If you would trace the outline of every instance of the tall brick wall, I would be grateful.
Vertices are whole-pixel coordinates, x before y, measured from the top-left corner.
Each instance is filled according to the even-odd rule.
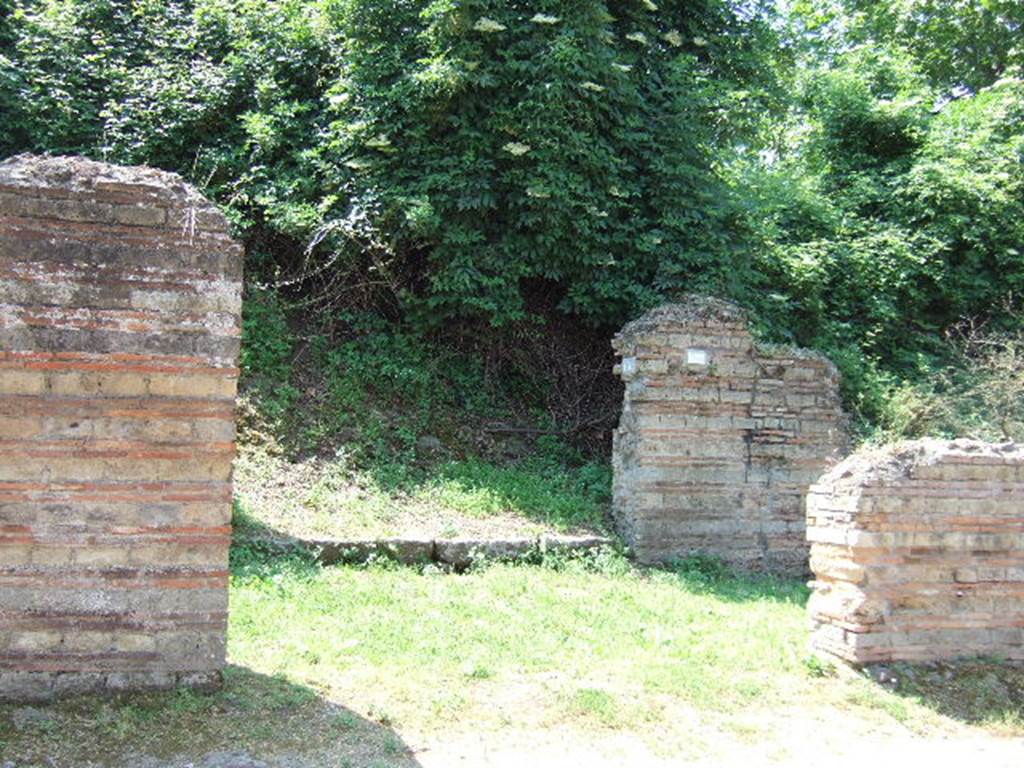
[[[613,461],[614,472],[613,511],[620,532],[642,562],[668,561],[697,551],[717,555],[736,567],[803,573],[808,563],[803,500],[807,487],[846,449],[845,426],[838,391],[838,372],[828,360],[811,352],[789,349],[766,349],[754,344],[743,312],[731,303],[692,295],[681,302],[660,307],[626,326],[612,343],[623,360],[617,371],[627,383],[622,417],[614,438]]]
[[[1024,660],[1024,448],[1012,444],[994,445],[970,441],[927,440],[900,444],[851,456],[823,477],[811,490],[808,501],[808,535],[815,581],[810,606],[814,647],[855,663],[934,660],[982,655]]]
[[[119,167],[79,159],[20,156],[0,163],[0,698],[25,699],[104,688],[132,688],[215,681],[224,662],[236,365],[239,344],[242,249],[230,237],[225,217],[176,175],[140,168]]]

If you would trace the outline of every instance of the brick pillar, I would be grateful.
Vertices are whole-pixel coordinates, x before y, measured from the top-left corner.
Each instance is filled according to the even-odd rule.
[[[989,444],[967,440],[921,440],[858,452],[824,475],[809,492],[808,523],[814,591],[809,604],[815,648],[856,664],[898,661],[927,661],[984,655],[1024,661],[1024,449],[1013,444]]]
[[[624,407],[613,450],[613,510],[618,528],[641,562],[665,562],[697,552],[718,556],[737,568],[803,573],[807,570],[804,501],[808,486],[846,450],[846,421],[840,406],[838,371],[825,357],[802,349],[759,346],[748,331],[746,315],[735,305],[707,297],[693,296],[658,308],[627,325],[612,343],[623,360],[617,371],[626,382]]]
[[[176,175],[140,167],[119,167],[78,158],[18,156],[0,164],[0,699],[36,699],[76,692],[216,683],[224,665],[235,397],[239,343],[242,248],[231,239],[224,215]]]

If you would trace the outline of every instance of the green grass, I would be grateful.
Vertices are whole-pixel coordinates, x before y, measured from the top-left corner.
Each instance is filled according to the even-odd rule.
[[[256,450],[245,449],[236,464],[236,491],[240,508],[250,528],[259,526],[298,536],[349,539],[410,535],[450,538],[462,535],[497,538],[548,532],[603,531],[606,527],[610,490],[610,466],[593,462],[575,468],[539,457],[501,466],[475,457],[445,461],[426,469],[410,466],[374,471],[354,468],[343,455],[297,463]]]
[[[717,580],[712,583],[670,572],[640,573],[611,556],[598,571],[575,562],[558,569],[493,565],[462,579],[404,569],[320,569],[292,563],[269,574],[263,566],[242,567],[234,582],[231,644],[235,661],[248,665],[259,662],[269,673],[326,685],[374,670],[386,671],[404,688],[420,686],[461,686],[485,679],[489,684],[556,671],[568,681],[587,680],[597,674],[611,683],[654,693],[665,693],[702,707],[727,710],[753,702],[772,703],[782,695],[775,676],[804,676],[804,587],[797,583],[769,580]]]
[[[896,688],[807,657],[806,589],[800,582],[730,575],[713,561],[694,557],[671,569],[639,570],[617,554],[550,558],[540,565],[485,564],[462,575],[385,565],[324,568],[299,555],[272,559],[248,545],[232,551],[230,659],[225,689],[211,695],[182,691],[100,700],[88,697],[47,708],[48,720],[20,732],[12,726],[11,707],[0,707],[0,756],[19,765],[122,765],[130,754],[178,760],[216,750],[239,749],[275,764],[274,756],[302,754],[308,766],[416,766],[408,745],[437,749],[466,736],[492,744],[575,739],[598,745],[619,737],[641,740],[650,752],[682,758],[735,753],[755,743],[783,757],[794,744],[785,735],[817,730],[823,721],[842,721],[831,737],[852,742],[877,734],[959,734],[971,722],[999,734],[1024,735],[1021,712],[1024,670],[988,661],[926,667],[895,666]]]
[[[595,558],[562,560],[541,567],[497,563],[458,577],[404,568],[320,568],[297,559],[269,564],[250,552],[236,551],[230,643],[233,661],[306,685],[343,700],[358,696],[393,722],[419,733],[435,728],[437,716],[482,727],[501,727],[491,709],[510,690],[529,688],[533,717],[540,723],[566,721],[588,727],[655,729],[671,726],[672,713],[681,707],[724,722],[742,712],[804,706],[805,702],[888,713],[900,720],[916,718],[926,730],[939,722],[927,707],[860,679],[840,681],[808,659],[804,585],[765,577],[731,577],[698,558],[671,570],[639,570],[611,552]]]
[[[607,691],[598,688],[582,687],[573,694],[570,700],[570,707],[581,715],[591,717],[602,725],[610,727],[621,726],[625,719],[623,709],[618,697]]]
[[[451,346],[412,327],[399,327],[376,314],[359,312],[331,318],[330,328],[316,326],[298,312],[290,318],[286,302],[272,291],[249,290],[244,306],[242,372],[235,487],[241,509],[249,523],[296,536],[356,539],[407,536],[421,538],[501,538],[604,528],[609,506],[612,471],[593,440],[554,421],[550,378],[505,362],[497,369],[485,362],[474,345],[469,350]]]
[[[1024,734],[1024,667],[1006,665],[999,659],[974,659],[951,664],[943,663],[928,665],[895,664],[887,669],[888,676],[896,679],[895,689],[906,699],[927,703],[929,707],[955,719],[983,725],[991,731],[1007,735]]]
[[[610,486],[609,467],[591,463],[575,470],[537,461],[502,467],[477,459],[447,462],[436,469],[430,478],[409,488],[413,502],[432,504],[469,516],[481,518],[499,514],[512,514],[560,529],[569,529],[580,526],[600,527],[605,520],[606,502]]]

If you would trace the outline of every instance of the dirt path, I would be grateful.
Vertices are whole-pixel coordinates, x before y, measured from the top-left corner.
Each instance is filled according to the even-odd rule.
[[[542,722],[543,709],[523,702],[515,719],[502,726],[436,721],[430,731],[418,735],[400,728],[393,731],[335,708],[307,711],[296,726],[306,734],[298,740],[275,739],[261,749],[218,739],[217,746],[180,732],[174,749],[161,753],[160,744],[139,739],[138,752],[116,755],[88,748],[78,739],[60,739],[28,760],[17,758],[17,741],[56,713],[48,708],[15,710],[12,717],[17,728],[11,741],[0,740],[0,768],[247,768],[755,768],[759,766],[790,768],[824,765],[833,768],[881,768],[891,765],[930,768],[954,765],[982,768],[1021,768],[1024,764],[1024,738],[1002,738],[943,717],[936,731],[914,733],[926,725],[916,721],[903,725],[882,712],[829,706],[790,706],[716,715],[684,704],[671,710],[663,721],[645,728],[581,727],[578,722],[556,721]],[[63,731],[69,720],[53,720],[49,735]],[[287,729],[288,710],[279,710],[277,727]],[[338,717],[346,717],[344,729],[337,730]]]
[[[877,764],[882,768],[889,765],[926,766],[967,765],[988,768],[1021,768],[1024,764],[1024,740],[992,737],[958,737],[954,738],[918,737],[910,734],[871,738],[854,743],[838,744],[836,739],[794,739],[795,733],[783,734],[757,744],[717,744],[709,756],[658,756],[639,736],[620,734],[571,738],[555,733],[519,733],[515,742],[505,735],[496,740],[490,735],[468,736],[436,744],[414,753],[421,768],[643,768],[733,768],[751,768],[759,765],[799,768],[827,763],[830,768],[863,768]]]
[[[881,710],[797,701],[774,709],[753,708],[746,712],[715,715],[679,701],[666,711],[661,726],[638,730],[582,729],[574,724],[541,725],[521,722],[499,730],[484,732],[441,733],[420,743],[412,735],[406,737],[420,768],[677,768],[751,768],[759,765],[798,768],[827,764],[831,768],[868,768],[901,765],[922,768],[962,765],[989,768],[1024,768],[1024,738],[1003,738],[943,716],[930,723],[912,721],[901,723]]]
[[[317,768],[397,766],[416,768],[754,768],[765,765],[780,768],[803,768],[827,763],[830,768],[861,768],[874,765],[936,766],[963,765],[990,768],[1020,768],[1024,763],[1024,740],[991,737],[927,738],[910,736],[879,738],[843,745],[805,740],[795,744],[785,735],[767,742],[738,748],[736,744],[719,744],[711,756],[659,756],[641,739],[633,734],[594,735],[576,734],[576,738],[554,732],[500,735],[469,735],[424,747],[401,759],[381,760],[365,755],[369,762],[338,760],[335,754],[302,755],[296,754],[262,757],[235,751],[220,751],[202,755],[181,755],[164,761],[142,756],[122,768]],[[5,761],[0,768],[22,768]]]

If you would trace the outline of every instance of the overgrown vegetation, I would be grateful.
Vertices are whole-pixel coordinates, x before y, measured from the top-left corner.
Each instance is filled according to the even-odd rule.
[[[535,455],[513,462],[472,458],[423,464],[382,464],[365,469],[351,463],[344,456],[293,463],[247,446],[236,464],[236,531],[254,537],[288,535],[311,539],[357,540],[371,538],[408,537],[424,539],[532,537],[545,533],[607,532],[610,480],[610,467],[594,460],[577,466]]]
[[[595,321],[617,321],[681,282],[714,285],[741,265],[725,261],[735,242],[729,220],[735,213],[713,168],[714,147],[742,135],[760,109],[777,104],[776,85],[756,52],[772,40],[768,24],[756,8],[743,13],[720,0],[657,6],[633,0],[606,3],[421,0],[215,0],[121,3],[110,0],[21,0],[5,25],[15,39],[5,73],[4,153],[22,149],[77,151],[180,169],[230,206],[238,222],[258,241],[252,260],[268,259],[290,277],[351,301],[362,291],[431,323],[469,316],[502,325],[528,317],[526,282],[549,283],[562,310]],[[716,113],[723,98],[732,106],[726,121]]]
[[[605,530],[611,479],[593,431],[594,414],[583,409],[574,387],[561,381],[558,364],[531,381],[507,361],[435,343],[426,335],[386,323],[374,313],[348,313],[339,318],[341,331],[332,335],[293,331],[276,294],[253,291],[244,309],[240,438],[242,445],[235,476],[242,518],[280,533],[345,539],[408,535],[428,537],[526,535],[548,532]],[[607,355],[588,365],[602,377]],[[596,422],[599,431],[614,415],[611,407]],[[575,350],[559,363],[563,368],[586,351]],[[564,400],[552,395],[560,384]]]
[[[948,338],[963,321],[987,323],[993,334],[1020,332],[1020,315],[1005,310],[1021,292],[1024,188],[1024,87],[1017,68],[972,93],[955,82],[930,81],[918,59],[894,41],[881,39],[850,47],[823,65],[798,72],[796,82],[800,96],[788,124],[781,126],[775,155],[734,165],[737,181],[753,189],[753,225],[761,238],[762,295],[753,297],[766,331],[828,352],[844,372],[847,404],[870,425],[896,435],[925,427],[902,413],[907,389],[928,381],[971,353]],[[977,409],[960,410],[969,403],[960,401],[956,410],[965,418],[944,424],[943,433],[972,430],[995,414]],[[977,359],[966,374],[999,374]]]
[[[365,462],[409,463],[420,436],[438,436],[467,454],[474,441],[446,438],[463,411],[555,433],[593,455],[606,445],[617,392],[608,372],[607,338],[624,320],[681,291],[706,290],[736,299],[751,309],[764,337],[815,347],[832,356],[844,373],[845,397],[865,435],[1019,434],[1019,399],[989,396],[1006,375],[1006,357],[981,355],[950,340],[965,321],[984,326],[1003,347],[1022,332],[1020,314],[1005,309],[1024,288],[1024,86],[1020,4],[1009,0],[798,0],[703,0],[696,2],[505,0],[1,0],[0,19],[0,156],[22,151],[77,152],[120,162],[143,162],[181,172],[225,207],[249,247],[245,369],[262,420],[289,425],[290,450],[309,452],[357,429]]]

